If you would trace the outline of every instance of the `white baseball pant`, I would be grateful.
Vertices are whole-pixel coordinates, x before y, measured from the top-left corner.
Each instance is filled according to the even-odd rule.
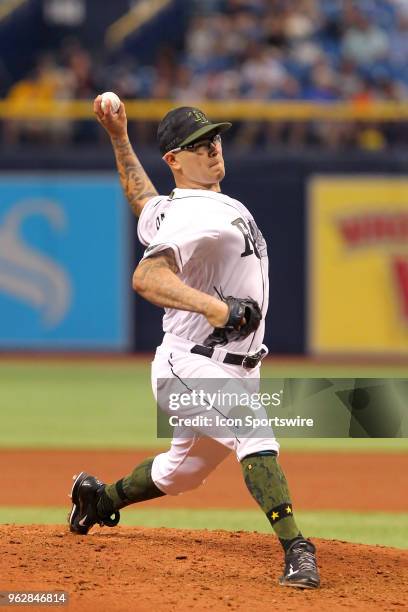
[[[174,436],[169,450],[156,456],[152,466],[152,478],[157,487],[166,494],[175,495],[195,488],[202,484],[207,476],[226,458],[231,451],[235,451],[238,462],[251,453],[268,450],[279,452],[279,445],[270,428],[270,437],[265,437],[265,429],[261,433],[255,429],[248,435],[239,439],[232,437],[230,431],[228,437],[210,437],[206,429],[184,427],[182,433]],[[260,373],[260,365],[253,369],[248,370],[240,366],[223,364],[221,360],[227,351],[217,348],[212,359],[207,357],[191,353],[190,349],[195,344],[172,334],[166,333],[162,344],[157,348],[151,371],[153,392],[157,401],[157,380],[178,378],[182,386],[184,379],[254,379],[259,381]],[[189,408],[181,408],[179,412],[189,415]],[[201,413],[205,414],[205,408],[201,407]],[[196,409],[193,415],[198,415]]]

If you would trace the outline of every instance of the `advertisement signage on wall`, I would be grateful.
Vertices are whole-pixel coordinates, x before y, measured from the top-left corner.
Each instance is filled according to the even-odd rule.
[[[308,280],[309,302],[309,349],[316,354],[335,353],[408,354],[408,179],[372,176],[351,177],[315,177],[309,184],[308,255],[309,267]]]
[[[130,280],[127,211],[117,179],[103,175],[14,175],[0,176],[0,349],[122,350],[129,344],[129,308]]]

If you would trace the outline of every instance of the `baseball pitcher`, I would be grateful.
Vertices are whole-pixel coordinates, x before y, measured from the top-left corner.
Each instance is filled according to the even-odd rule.
[[[259,381],[261,361],[267,353],[263,340],[269,293],[267,247],[252,215],[242,203],[223,194],[219,186],[225,174],[221,135],[232,126],[229,122],[213,123],[196,107],[179,107],[169,112],[158,125],[158,140],[161,156],[174,176],[175,188],[169,196],[159,195],[141,165],[129,141],[124,103],[115,114],[108,102],[102,111],[100,95],[93,104],[96,116],[111,138],[121,182],[132,211],[139,217],[138,237],[147,248],[133,275],[133,288],[147,300],[165,309],[163,321],[164,339],[156,352],[152,367],[153,392],[158,400],[157,388],[165,381],[173,381],[186,393],[194,393],[188,381],[204,379],[227,379],[239,385]],[[303,588],[318,588],[320,583],[314,545],[302,535],[296,523],[286,478],[278,462],[279,445],[271,430],[239,436],[230,431],[217,435],[199,424],[194,426],[176,426],[170,450],[144,461],[128,475],[111,484],[104,484],[84,471],[76,477],[71,492],[72,508],[68,518],[71,531],[85,535],[94,524],[113,526],[120,520],[119,510],[127,505],[166,495],[176,495],[199,486],[232,450],[239,460],[248,490],[266,515],[282,545],[286,564],[279,584]],[[204,405],[195,408],[195,416],[204,415],[208,407]],[[183,414],[190,415],[186,407]]]

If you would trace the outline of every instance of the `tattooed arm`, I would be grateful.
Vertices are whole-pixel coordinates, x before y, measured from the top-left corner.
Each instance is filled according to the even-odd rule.
[[[144,170],[133,149],[130,143],[127,132],[127,119],[124,105],[122,102],[118,113],[112,113],[109,101],[104,112],[101,107],[101,96],[97,96],[94,102],[94,111],[99,122],[109,134],[115,154],[118,171],[123,189],[130,206],[133,212],[136,216],[140,216],[142,210],[147,201],[158,194],[155,188]]]
[[[121,183],[127,199],[134,214],[139,217],[146,202],[150,199],[158,194],[133,150],[127,135],[124,137],[113,137],[111,140],[115,155]]]
[[[181,281],[177,275],[178,270],[173,251],[170,248],[141,261],[135,271],[133,278],[133,289],[147,300],[159,306],[199,313],[205,316],[212,327],[219,327],[225,324],[229,316],[228,306],[220,300],[203,292],[190,287]]]

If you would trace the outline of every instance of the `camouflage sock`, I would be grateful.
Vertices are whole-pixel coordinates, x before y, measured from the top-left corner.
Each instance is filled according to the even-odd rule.
[[[293,511],[287,481],[275,455],[260,453],[245,457],[241,462],[245,482],[249,491],[266,515],[281,543],[285,550],[293,540],[302,536],[293,516]]]
[[[165,495],[165,494],[157,488],[152,479],[151,474],[151,469],[154,458],[148,458],[136,467],[130,475],[124,477],[115,483],[106,486],[98,502],[98,513],[101,517],[113,514],[114,511],[122,508],[131,504],[144,501]]]

